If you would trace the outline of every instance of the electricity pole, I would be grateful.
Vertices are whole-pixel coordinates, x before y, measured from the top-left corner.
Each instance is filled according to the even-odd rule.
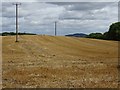
[[[22,4],[20,3],[14,3],[12,4],[16,6],[16,42],[18,42],[18,6]]]
[[[57,34],[57,30],[56,32],[57,28],[57,22],[55,20],[55,37]]]

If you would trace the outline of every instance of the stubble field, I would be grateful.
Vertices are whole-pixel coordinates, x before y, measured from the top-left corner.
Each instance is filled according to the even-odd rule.
[[[27,35],[26,36],[22,35],[24,36],[19,36],[20,42],[15,43],[15,37],[13,36],[6,36],[2,37],[2,76],[3,88],[62,88],[113,88],[117,88],[118,83],[118,72],[117,68],[118,60],[118,42],[116,41],[112,41],[100,40],[84,38],[78,38],[59,36],[53,36],[35,35],[31,36]]]

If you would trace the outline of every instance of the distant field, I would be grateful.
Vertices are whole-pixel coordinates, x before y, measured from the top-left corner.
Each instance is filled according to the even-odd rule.
[[[20,42],[16,43],[15,41],[15,37],[13,36],[6,36],[2,37],[3,43],[2,42],[3,71],[3,87],[12,88],[16,87],[17,88],[36,88],[34,87],[41,88],[61,88],[59,87],[66,88],[98,88],[117,88],[118,74],[117,67],[118,61],[118,42],[116,41],[112,41],[100,40],[84,38],[78,38],[59,36],[46,36],[38,35],[28,36],[30,35],[24,36],[24,35],[19,37],[20,41]]]

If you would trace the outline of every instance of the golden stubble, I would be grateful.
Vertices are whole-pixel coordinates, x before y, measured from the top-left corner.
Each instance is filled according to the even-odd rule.
[[[78,38],[59,36],[48,36],[36,35],[32,36],[26,35],[27,36],[22,35],[24,36],[19,36],[20,41],[16,43],[15,41],[15,37],[13,36],[8,36],[2,37],[3,41],[2,43],[2,47],[3,51],[2,50],[3,72],[3,87],[12,88],[16,87],[17,88],[25,87],[28,88],[32,87],[33,88],[39,87],[40,88],[93,88],[115,88],[117,87],[118,75],[117,67],[118,61],[118,42],[116,41],[98,40],[94,39],[82,38]]]

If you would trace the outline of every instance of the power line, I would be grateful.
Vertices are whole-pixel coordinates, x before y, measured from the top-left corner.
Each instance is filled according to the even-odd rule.
[[[12,4],[16,6],[16,42],[18,42],[18,28],[19,30],[18,23],[18,6],[22,4],[20,3],[14,3]]]

